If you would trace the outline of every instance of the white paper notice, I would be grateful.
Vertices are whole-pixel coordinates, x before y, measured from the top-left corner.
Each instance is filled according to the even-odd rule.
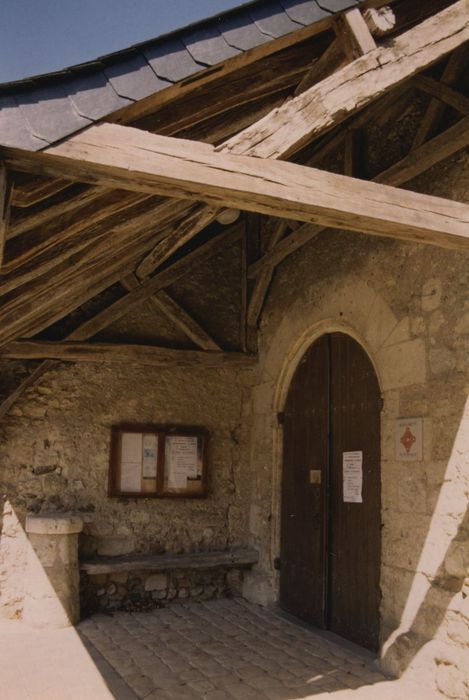
[[[359,503],[363,502],[362,496],[363,474],[363,451],[356,451],[352,452],[343,452],[343,502]]]
[[[157,475],[157,466],[158,444],[158,436],[149,434],[143,436],[143,479],[156,479]]]
[[[123,433],[121,440],[121,479],[120,488],[122,492],[141,492],[142,463],[142,435],[138,433]]]
[[[197,465],[198,461],[197,448],[197,437],[173,436],[168,439],[169,452],[168,456],[168,486],[171,488],[187,488],[187,478],[197,478]]]

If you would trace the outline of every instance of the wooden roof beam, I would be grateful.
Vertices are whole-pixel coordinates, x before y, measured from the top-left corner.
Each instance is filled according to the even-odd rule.
[[[56,359],[61,361],[78,362],[92,362],[135,363],[148,366],[165,367],[216,368],[220,368],[233,366],[249,368],[254,366],[256,362],[255,356],[237,352],[183,350],[136,344],[94,343],[66,341],[31,341],[24,340],[13,342],[0,349],[0,358],[29,360],[36,359]]]
[[[77,176],[89,181],[100,181],[103,185],[184,199],[197,199],[215,206],[226,206],[288,219],[295,219],[334,228],[341,228],[409,241],[420,242],[456,249],[469,249],[469,205],[402,190],[398,191],[386,186],[321,171],[292,163],[219,153],[211,145],[154,135],[129,127],[107,124],[92,127],[44,153],[14,152],[15,159],[21,157],[22,163]]]
[[[424,69],[460,46],[469,39],[469,0],[460,0],[456,3],[394,39],[389,47],[384,45],[362,56],[324,80],[291,100],[230,140],[221,148],[233,153],[251,155],[263,158],[286,158],[320,134],[329,130],[385,92]]]
[[[448,157],[469,145],[469,118],[466,118],[420,147],[374,178],[376,181],[395,186],[399,186],[412,179]],[[287,257],[310,241],[323,231],[325,227],[303,224],[291,234],[279,242],[261,258],[248,267],[248,277],[253,278],[265,275],[267,270],[272,269]]]

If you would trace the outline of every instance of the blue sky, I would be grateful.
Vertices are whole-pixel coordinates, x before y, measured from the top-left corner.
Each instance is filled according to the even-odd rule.
[[[0,0],[0,83],[56,70],[92,59],[159,35],[198,20],[242,4],[246,0]]]

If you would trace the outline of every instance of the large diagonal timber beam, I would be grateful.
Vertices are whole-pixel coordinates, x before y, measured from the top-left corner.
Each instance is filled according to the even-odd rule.
[[[451,6],[393,40],[391,45],[379,47],[365,54],[316,85],[271,112],[262,119],[221,146],[221,150],[267,158],[286,158],[317,136],[332,128],[391,88],[414,75],[460,46],[469,39],[469,0],[460,0]]]
[[[16,150],[7,152],[17,161],[67,176],[71,174],[88,181],[99,181],[109,187],[120,188],[185,199],[197,199],[216,206],[223,205],[269,215],[410,241],[427,243],[452,248],[469,249],[469,205],[368,182],[291,163],[218,153],[212,145],[155,135],[134,128],[100,123],[42,154]]]

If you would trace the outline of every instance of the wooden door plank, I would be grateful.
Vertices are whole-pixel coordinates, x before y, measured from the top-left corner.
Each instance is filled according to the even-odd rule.
[[[298,364],[290,384],[283,412],[283,461],[281,497],[280,605],[292,614],[320,627],[324,627],[325,597],[325,543],[327,526],[325,507],[325,496],[327,492],[329,410],[329,357],[327,336],[321,336],[307,351]],[[315,473],[316,479],[313,484],[311,470]]]

